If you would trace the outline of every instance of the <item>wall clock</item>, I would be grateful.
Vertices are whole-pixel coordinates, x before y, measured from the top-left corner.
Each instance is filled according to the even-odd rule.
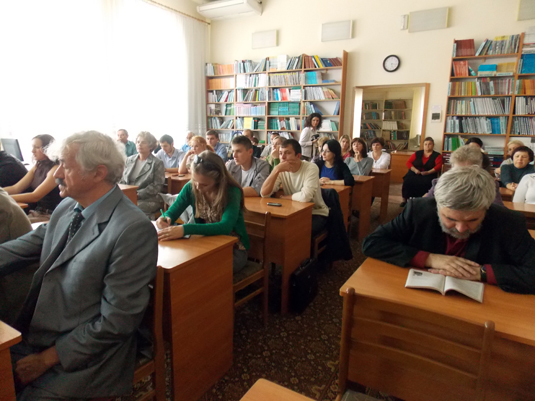
[[[397,70],[400,66],[400,60],[398,56],[394,55],[389,55],[384,59],[383,63],[383,67],[385,71],[389,72],[393,72]]]

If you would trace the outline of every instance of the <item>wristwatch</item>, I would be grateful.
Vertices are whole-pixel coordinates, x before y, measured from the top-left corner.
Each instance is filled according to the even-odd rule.
[[[486,268],[483,264],[482,266],[481,264],[480,269],[481,282],[487,282],[487,275]]]

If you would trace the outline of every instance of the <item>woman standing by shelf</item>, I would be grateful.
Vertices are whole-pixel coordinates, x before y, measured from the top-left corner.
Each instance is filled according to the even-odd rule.
[[[366,143],[363,139],[359,138],[354,138],[351,143],[351,147],[350,156],[345,161],[349,168],[352,175],[361,175],[366,176],[370,174],[372,169],[373,163],[373,159],[367,156],[367,147]]]
[[[345,134],[340,137],[339,141],[341,146],[342,156],[343,160],[345,160],[350,157],[351,148],[350,143],[351,141],[348,135]]]
[[[317,141],[319,137],[318,129],[321,125],[322,120],[322,116],[318,113],[312,113],[306,118],[305,123],[305,127],[302,131],[300,137],[299,142],[302,148],[302,159],[306,161],[310,161],[315,155],[315,146]]]
[[[367,154],[373,160],[373,164],[372,168],[381,169],[388,169],[390,165],[391,155],[385,151],[383,151],[384,145],[385,147],[385,142],[383,138],[379,138],[375,137],[371,142],[372,151]]]

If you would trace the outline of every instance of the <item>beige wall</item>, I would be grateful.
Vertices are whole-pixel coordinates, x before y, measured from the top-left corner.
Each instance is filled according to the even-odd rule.
[[[212,21],[210,62],[229,63],[237,59],[252,59],[258,62],[262,57],[283,54],[293,56],[304,53],[330,57],[340,56],[343,49],[349,52],[344,125],[348,130],[351,125],[353,86],[419,83],[430,82],[429,111],[432,105],[441,105],[444,113],[446,105],[447,88],[453,39],[474,38],[477,46],[486,38],[497,36],[521,33],[528,27],[535,24],[535,20],[516,21],[519,0],[414,0],[410,1],[390,0],[264,0],[264,10],[262,16],[216,21]],[[449,29],[412,33],[400,30],[400,16],[413,11],[450,6]],[[353,19],[353,39],[321,43],[321,23]],[[278,29],[278,47],[255,50],[251,49],[251,34],[256,31]],[[431,123],[428,111],[426,135],[434,137],[439,149],[442,141],[443,123]],[[401,68],[392,74],[383,71],[382,64],[385,57],[391,54],[397,54],[401,60]]]

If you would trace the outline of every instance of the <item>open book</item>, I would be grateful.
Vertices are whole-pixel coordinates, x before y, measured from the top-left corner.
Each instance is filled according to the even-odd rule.
[[[410,288],[420,288],[436,290],[437,291],[444,295],[451,290],[456,291],[479,302],[483,302],[484,283],[477,282],[445,276],[411,268],[409,272],[405,287]]]

